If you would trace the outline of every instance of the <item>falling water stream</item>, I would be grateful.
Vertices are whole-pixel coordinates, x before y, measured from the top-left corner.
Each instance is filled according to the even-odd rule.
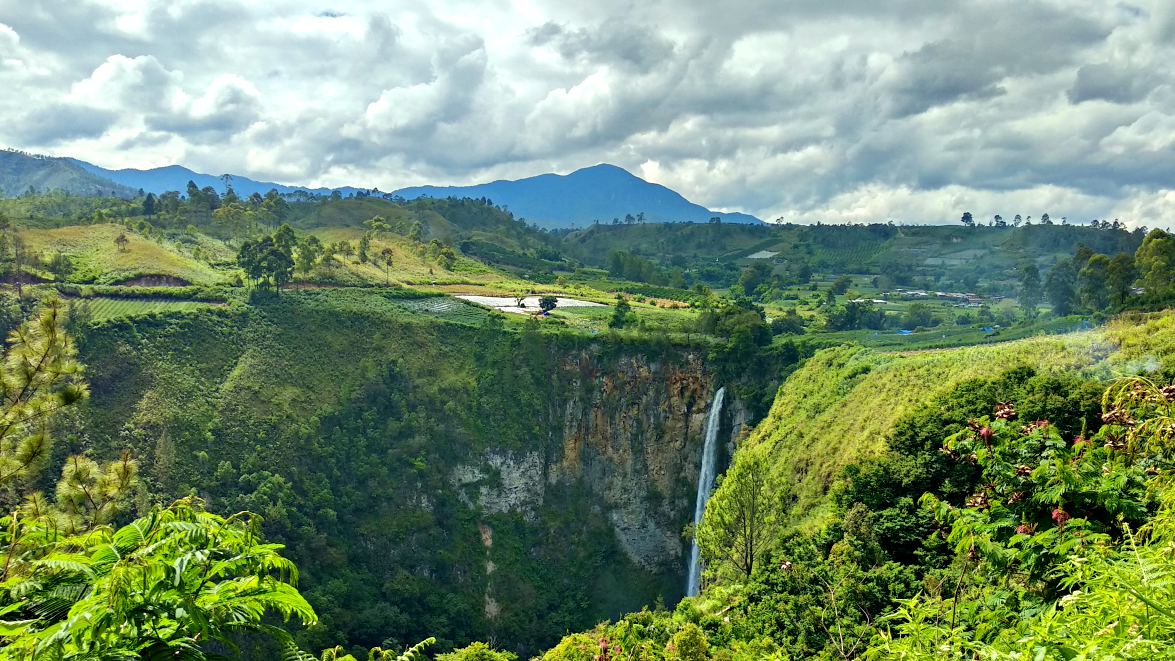
[[[694,517],[693,522],[695,531],[701,522],[707,502],[711,494],[715,478],[715,468],[717,460],[718,437],[724,396],[724,388],[719,388],[716,392],[707,417],[704,440],[702,459],[700,467]],[[696,539],[692,542],[688,570],[687,596],[694,596],[698,594],[700,586],[701,565],[699,548]]]

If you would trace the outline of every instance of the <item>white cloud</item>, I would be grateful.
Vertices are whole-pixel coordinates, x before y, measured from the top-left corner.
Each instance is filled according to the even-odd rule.
[[[26,80],[30,77],[48,73],[45,68],[37,65],[27,50],[21,46],[19,34],[10,26],[0,21],[0,81],[10,84]]]
[[[700,0],[557,2],[553,0],[404,0],[390,13],[357,1],[243,4],[224,0],[83,0],[73,3],[0,1],[0,86],[20,93],[0,96],[0,144],[84,158],[106,166],[149,166],[175,160],[195,168],[314,185],[365,185],[387,190],[416,183],[463,183],[615,162],[712,207],[798,220],[954,222],[965,206],[978,216],[1028,214],[1113,217],[1152,226],[1172,211],[1170,181],[1175,180],[1175,88],[1169,62],[1175,55],[1175,5],[1166,0],[1111,4],[1095,0],[893,0],[748,0],[720,5]]]
[[[1136,226],[1158,227],[1170,230],[1175,227],[1175,189],[1165,188],[1152,191],[1141,191],[1124,199],[1115,205],[1108,217],[1125,219],[1129,219]]]
[[[180,91],[183,74],[165,69],[154,56],[147,55],[130,58],[119,53],[110,56],[86,78],[73,84],[68,95],[70,101],[98,108],[119,109],[129,113],[135,113],[154,110],[172,105]]]

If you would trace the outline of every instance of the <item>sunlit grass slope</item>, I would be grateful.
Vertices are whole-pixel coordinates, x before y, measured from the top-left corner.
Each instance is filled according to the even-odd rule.
[[[481,262],[456,253],[455,259],[447,267],[443,260],[433,258],[428,255],[426,246],[395,234],[385,233],[372,240],[368,252],[371,259],[366,263],[359,263],[357,257],[337,255],[331,267],[344,270],[348,276],[360,282],[382,285],[386,280],[396,283],[412,285],[421,284],[482,284],[502,282],[507,279],[505,275]],[[364,230],[356,228],[333,228],[313,231],[324,242],[348,241],[354,247],[362,236]],[[391,268],[385,273],[382,258],[378,257],[386,247],[393,252]]]
[[[854,346],[842,346],[819,351],[782,384],[769,414],[746,441],[746,446],[759,446],[772,457],[776,481],[790,485],[797,500],[793,515],[797,522],[818,520],[828,491],[839,471],[848,464],[883,451],[896,423],[908,413],[969,379],[994,375],[1019,366],[1029,366],[1042,373],[1075,372],[1101,379],[1175,366],[1175,311],[1120,319],[1096,330],[1060,336],[1039,337],[992,345],[890,354]]]
[[[52,229],[26,229],[22,234],[29,251],[47,257],[55,253],[62,253],[70,257],[73,265],[73,272],[69,279],[75,282],[115,283],[142,275],[160,275],[180,278],[194,284],[210,284],[222,281],[225,276],[207,264],[179,251],[141,236],[115,224],[70,226]],[[122,233],[129,239],[124,251],[120,250],[115,240]]]

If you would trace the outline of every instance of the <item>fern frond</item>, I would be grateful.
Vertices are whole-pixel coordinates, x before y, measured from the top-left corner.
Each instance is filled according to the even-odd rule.
[[[396,657],[395,661],[417,661],[426,659],[424,652],[426,648],[436,643],[435,637],[429,637],[406,650],[400,655]]]

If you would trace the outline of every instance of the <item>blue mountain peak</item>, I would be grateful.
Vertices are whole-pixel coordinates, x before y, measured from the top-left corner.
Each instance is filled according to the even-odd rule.
[[[501,180],[479,185],[442,187],[432,186],[411,187],[395,191],[396,195],[411,199],[423,196],[488,198],[497,204],[506,206],[517,216],[544,227],[583,227],[596,222],[607,223],[626,216],[642,214],[646,222],[706,222],[717,216],[725,222],[760,223],[759,219],[746,214],[715,212],[690,202],[679,194],[663,186],[649,182],[616,165],[602,163],[574,171],[566,175],[547,174],[516,180]]]

